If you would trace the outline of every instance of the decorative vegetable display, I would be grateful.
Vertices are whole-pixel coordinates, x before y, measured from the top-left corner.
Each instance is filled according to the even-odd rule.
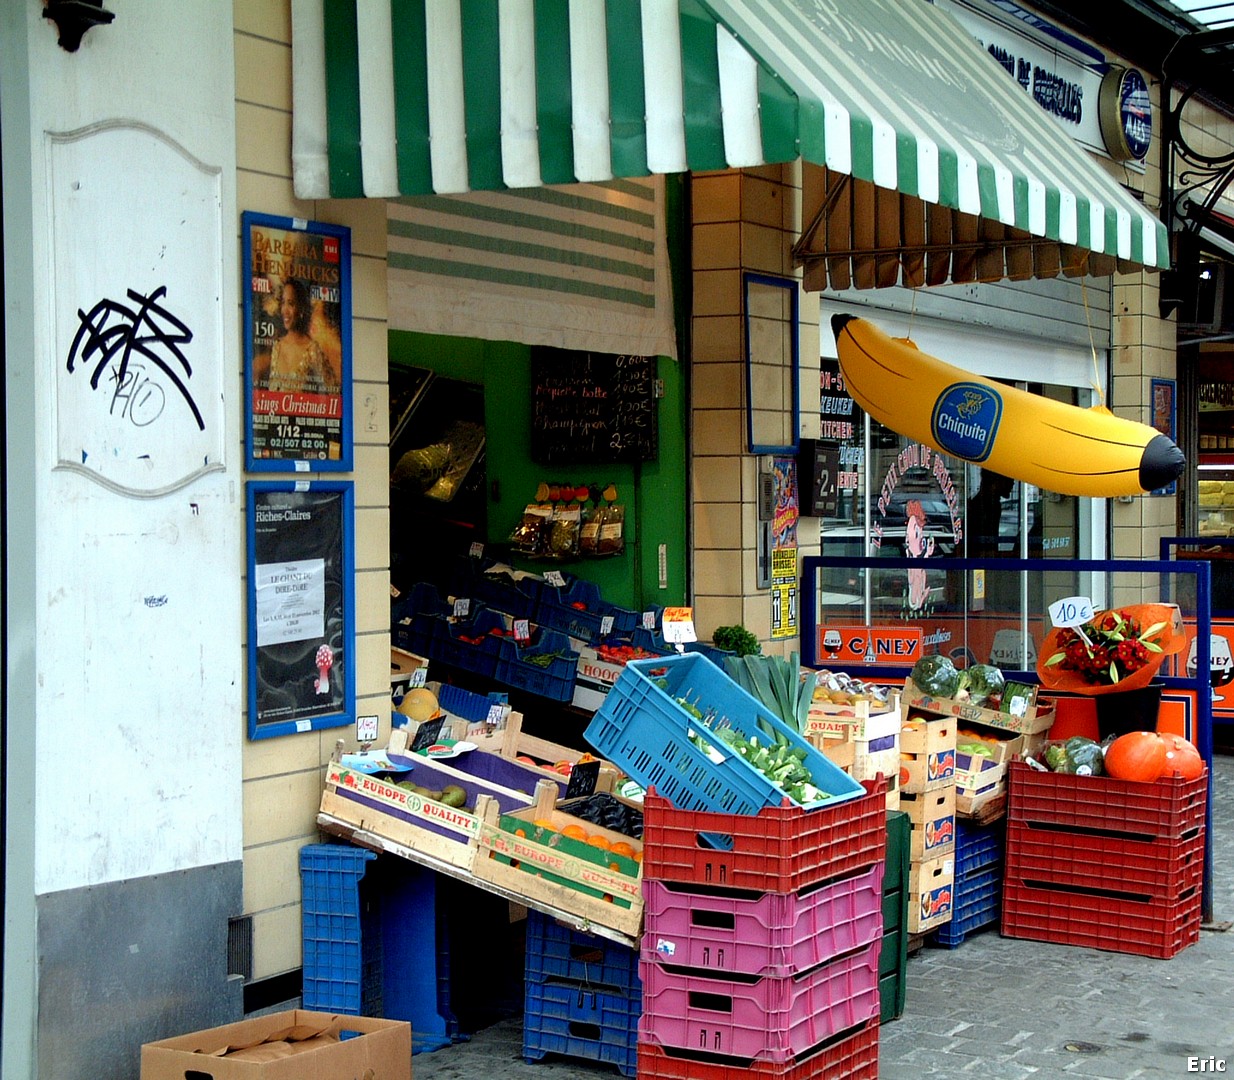
[[[1178,773],[1185,780],[1193,780],[1203,774],[1205,766],[1197,748],[1191,742],[1180,736],[1172,733],[1164,733],[1160,735],[1166,746],[1166,758],[1162,773],[1163,778]]]
[[[717,649],[734,653],[738,656],[754,655],[761,653],[761,646],[757,638],[750,631],[739,625],[717,627],[713,634],[712,641]]]
[[[778,656],[751,655],[724,657],[725,672],[745,690],[794,730],[801,734],[805,727],[817,677],[815,672],[805,672],[801,670],[798,654],[794,651],[789,659]]]
[[[941,654],[922,657],[916,661],[909,676],[916,687],[925,693],[939,697],[951,698],[955,696],[961,685],[961,677],[950,658]]]
[[[1095,740],[1081,736],[1074,736],[1064,741],[1053,743],[1047,747],[1044,756],[1044,762],[1051,771],[1070,774],[1099,776],[1105,772],[1102,748]]]
[[[1005,676],[999,667],[988,664],[977,664],[967,667],[961,674],[961,687],[968,690],[971,703],[979,706],[997,709],[1005,687]]]
[[[1043,685],[1052,689],[1092,695],[1136,689],[1147,685],[1156,674],[1166,656],[1181,651],[1186,645],[1186,635],[1175,631],[1176,607],[1163,604],[1139,604],[1102,612],[1080,627],[1056,627],[1048,634],[1039,654],[1037,673]]]
[[[1143,731],[1133,731],[1118,737],[1110,744],[1105,753],[1105,768],[1108,775],[1118,779],[1151,783],[1161,778],[1166,764],[1167,745],[1164,739],[1155,732]]]

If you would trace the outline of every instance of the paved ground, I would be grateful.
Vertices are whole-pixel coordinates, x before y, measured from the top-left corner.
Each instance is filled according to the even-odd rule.
[[[1234,1075],[1234,932],[1202,931],[1200,942],[1167,962],[1081,948],[1004,939],[993,929],[973,934],[957,949],[925,948],[908,960],[906,1010],[902,1017],[883,1026],[880,1039],[880,1074],[883,1080],[917,1080],[922,1077],[1036,1078],[1167,1078],[1218,1074],[1206,1059],[1217,1059]],[[550,1076],[586,1078],[619,1075],[614,1067],[552,1056],[532,1065],[521,1058],[521,1025],[517,1019],[499,1022],[461,1044],[414,1057],[414,1080],[528,1080]],[[1214,920],[1234,919],[1234,757],[1222,755],[1214,768]],[[1192,1056],[1209,1068],[1187,1068]]]

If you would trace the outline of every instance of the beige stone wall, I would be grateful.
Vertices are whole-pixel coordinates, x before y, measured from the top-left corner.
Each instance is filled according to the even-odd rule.
[[[742,271],[801,278],[792,266],[791,247],[800,231],[800,169],[794,164],[746,170],[695,174],[691,180],[693,292],[691,372],[691,485],[693,505],[693,601],[699,638],[709,639],[716,626],[742,624],[765,643],[764,652],[787,652],[798,647],[796,637],[771,643],[771,592],[756,588],[756,501],[759,458],[746,452],[745,379],[742,307]],[[799,291],[800,394],[803,435],[817,437],[819,356],[818,295]],[[817,523],[799,530],[799,539],[808,539],[799,554],[819,554]]]
[[[383,742],[389,732],[389,619],[388,430],[385,209],[382,200],[300,201],[294,197],[290,175],[291,109],[290,4],[285,0],[261,3],[234,0],[237,140],[237,201],[240,209],[347,225],[352,231],[353,322],[353,427],[355,439],[355,473],[338,477],[355,482],[357,713],[379,715]],[[298,968],[301,962],[299,849],[319,839],[315,823],[326,763],[339,737],[355,748],[353,727],[246,742],[243,766],[243,812],[244,912],[253,917],[254,977],[258,979]],[[222,721],[245,725],[243,716]],[[236,312],[235,327],[241,327],[241,311]]]

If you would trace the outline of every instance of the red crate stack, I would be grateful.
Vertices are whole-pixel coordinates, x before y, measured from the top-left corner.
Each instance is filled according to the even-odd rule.
[[[649,1080],[720,1080],[752,1076],[792,1080],[856,1080],[877,1077],[880,950],[882,946],[882,881],[886,840],[885,783],[881,780],[865,782],[866,796],[828,808],[768,807],[753,815],[679,810],[650,790],[644,802],[644,878],[645,926],[640,959],[643,1001],[639,1030],[638,1075]]]
[[[1192,781],[1176,776],[1150,783],[1042,772],[1022,762],[1011,764],[1002,921],[1003,936],[1077,945],[1166,959],[1198,940],[1201,915],[1207,773]]]

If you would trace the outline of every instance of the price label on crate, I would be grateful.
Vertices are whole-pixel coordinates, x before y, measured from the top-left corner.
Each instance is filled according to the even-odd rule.
[[[522,618],[513,620],[513,636],[517,642],[526,643],[530,638],[530,624],[528,619]]]
[[[656,612],[652,610],[642,612],[642,628],[654,632],[656,629]]]
[[[486,719],[486,725],[495,730],[502,729],[505,725],[505,721],[506,715],[509,710],[509,706],[501,703],[494,703],[489,707]]]
[[[356,737],[358,742],[369,743],[376,741],[378,734],[378,715],[358,715],[356,723]]]
[[[675,644],[690,642],[698,640],[693,621],[692,607],[669,607],[664,609],[663,622],[663,635],[666,642]]]
[[[427,677],[427,665],[423,665],[410,673],[408,684],[409,688],[419,688],[426,685]]]
[[[410,747],[410,751],[414,752],[428,747],[439,741],[442,729],[446,721],[446,717],[442,716],[434,719],[422,722],[417,729]]]
[[[469,598],[455,598],[453,606],[453,614],[457,617],[465,617],[469,614],[470,606],[470,602]]]
[[[565,586],[565,580],[563,575],[560,571],[554,570],[545,571],[544,578],[546,583],[555,587],[560,588]]]
[[[1091,620],[1094,614],[1092,601],[1088,597],[1078,596],[1074,596],[1061,599],[1051,604],[1048,611],[1054,627],[1071,627],[1081,625]]]
[[[469,551],[470,557],[478,559],[482,557],[484,552],[484,547],[483,543],[477,542],[473,542],[470,546]]]
[[[571,770],[568,785],[564,798],[569,799],[589,796],[595,792],[600,770],[601,762],[597,761],[576,763]]]
[[[614,619],[611,615],[601,616],[599,632],[601,636],[607,636],[613,631]]]

